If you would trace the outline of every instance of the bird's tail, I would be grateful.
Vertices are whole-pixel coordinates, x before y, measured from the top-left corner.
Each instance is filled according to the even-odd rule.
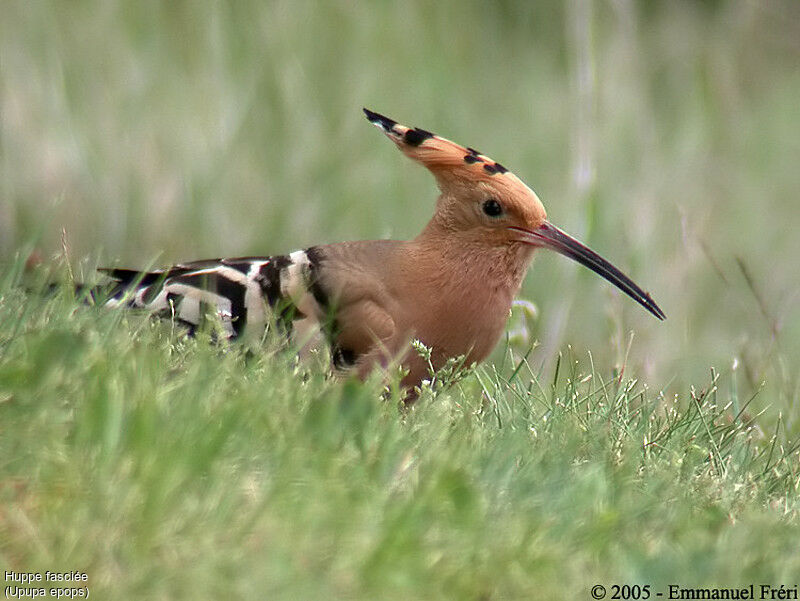
[[[286,333],[292,332],[292,321],[307,319],[318,320],[325,310],[318,305],[319,287],[313,285],[318,264],[322,259],[319,250],[313,247],[286,255],[205,260],[183,263],[164,269],[142,271],[122,268],[102,268],[98,270],[112,281],[97,285],[74,285],[74,291],[79,298],[89,304],[111,308],[138,309],[185,324],[192,332],[210,317],[221,326],[221,331],[215,327],[215,332],[226,337],[240,336],[246,329],[248,334],[262,332],[273,323]],[[52,284],[46,290],[63,290],[63,285]]]
[[[194,295],[186,291],[182,294],[175,289],[180,277],[194,270],[182,267],[175,267],[165,270],[142,271],[122,268],[99,268],[98,270],[113,281],[103,286],[96,286],[85,293],[96,303],[108,308],[141,309],[158,316],[173,319],[187,326],[192,334],[200,324],[204,315],[201,306],[203,298],[198,294],[207,293],[199,287]],[[221,313],[227,336],[232,336],[236,333],[230,324],[230,313]]]
[[[197,319],[192,322],[182,318],[175,310],[174,295],[169,295],[165,290],[165,284],[168,278],[184,271],[179,269],[146,271],[115,268],[101,268],[97,270],[107,276],[110,281],[93,284],[78,282],[71,284],[49,281],[41,285],[28,286],[29,291],[49,297],[64,292],[75,297],[78,301],[88,305],[112,308],[143,309],[151,313],[164,317],[174,317],[188,325],[193,331],[197,324]]]

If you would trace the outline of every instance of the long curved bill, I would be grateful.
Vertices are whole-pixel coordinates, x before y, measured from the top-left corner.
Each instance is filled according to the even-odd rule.
[[[667,317],[650,296],[621,271],[599,255],[577,240],[550,223],[546,221],[534,231],[516,227],[509,228],[521,235],[520,240],[534,246],[548,248],[570,258],[587,267],[613,284],[641,305],[658,319],[663,320]]]

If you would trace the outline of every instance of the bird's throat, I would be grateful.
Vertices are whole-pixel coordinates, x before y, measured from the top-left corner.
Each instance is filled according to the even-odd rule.
[[[420,272],[426,280],[437,283],[443,288],[462,294],[469,290],[471,295],[483,290],[491,296],[498,296],[510,303],[518,291],[533,257],[533,247],[515,242],[493,242],[477,232],[440,233],[432,228],[427,228],[418,238],[411,242]]]

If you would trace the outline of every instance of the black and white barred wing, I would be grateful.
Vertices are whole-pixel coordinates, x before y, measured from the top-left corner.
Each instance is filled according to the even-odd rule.
[[[123,306],[142,309],[167,317],[173,317],[193,329],[199,325],[209,309],[218,316],[227,337],[239,336],[245,331],[259,333],[270,323],[276,320],[288,325],[295,319],[309,319],[318,322],[323,312],[309,291],[314,288],[317,251],[311,249],[286,255],[206,260],[179,264],[167,269],[144,272],[125,269],[100,269],[116,282],[105,305],[109,307]]]

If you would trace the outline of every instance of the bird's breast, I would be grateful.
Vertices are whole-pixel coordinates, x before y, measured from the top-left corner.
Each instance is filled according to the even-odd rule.
[[[520,258],[497,253],[484,253],[477,256],[469,255],[448,261],[444,259],[432,266],[423,266],[410,277],[405,278],[407,284],[394,294],[403,301],[397,305],[401,313],[396,321],[409,333],[434,349],[442,359],[465,355],[470,362],[483,360],[495,347],[505,328],[511,304],[518,290],[528,264],[527,257]]]

